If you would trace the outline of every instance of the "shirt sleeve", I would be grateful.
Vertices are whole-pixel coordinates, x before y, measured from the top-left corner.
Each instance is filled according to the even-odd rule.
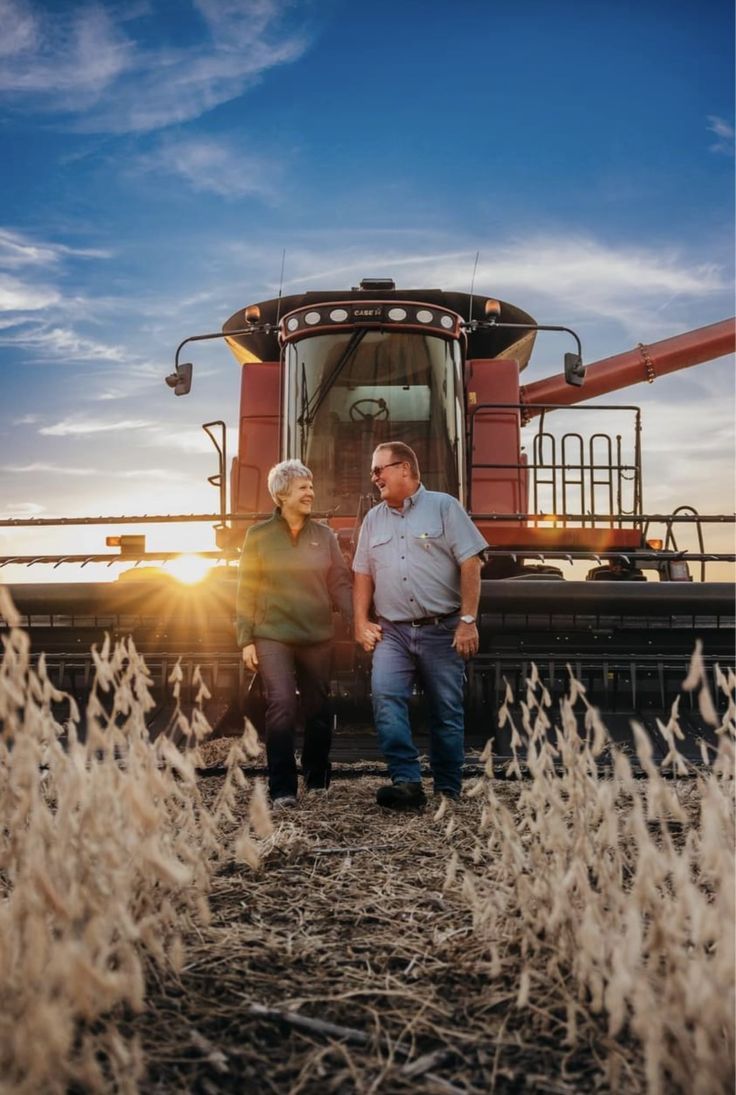
[[[355,573],[370,575],[371,571],[368,558],[368,551],[369,535],[368,531],[369,517],[368,513],[362,523],[359,535],[358,542],[352,564],[352,568]]]
[[[330,565],[327,576],[327,585],[332,601],[347,623],[352,627],[353,612],[352,607],[352,583],[349,571],[339,547],[336,536],[328,529],[330,540]]]
[[[446,540],[458,565],[460,565],[468,559],[483,552],[488,548],[488,544],[459,502],[453,497],[448,494],[446,503],[443,508],[443,523]]]
[[[239,646],[243,647],[252,643],[255,620],[256,599],[262,571],[260,556],[257,547],[257,536],[252,536],[253,528],[249,528],[241,551],[236,599],[236,639]]]

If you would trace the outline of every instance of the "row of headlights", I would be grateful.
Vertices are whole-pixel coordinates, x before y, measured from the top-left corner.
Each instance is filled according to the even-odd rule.
[[[390,306],[384,311],[384,304],[367,302],[354,308],[349,312],[346,308],[336,307],[327,312],[312,310],[290,316],[285,322],[286,332],[293,333],[303,326],[314,327],[328,323],[343,324],[349,322],[364,322],[369,321],[380,322],[389,321],[398,323],[407,322],[425,325],[438,325],[448,331],[453,330],[457,322],[456,317],[446,313],[436,313],[427,308],[412,309],[410,313],[406,308],[399,306]]]

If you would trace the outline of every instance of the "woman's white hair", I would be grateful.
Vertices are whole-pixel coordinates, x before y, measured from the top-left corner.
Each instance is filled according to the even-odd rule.
[[[287,494],[292,482],[297,479],[304,478],[313,479],[312,472],[299,459],[290,459],[277,464],[269,471],[267,483],[269,492],[274,502],[278,505],[280,498]]]

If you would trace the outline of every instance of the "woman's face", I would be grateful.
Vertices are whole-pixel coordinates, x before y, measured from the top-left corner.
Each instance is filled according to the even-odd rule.
[[[280,496],[281,509],[284,516],[299,517],[307,517],[311,512],[314,500],[314,491],[312,479],[304,477],[292,480],[286,494]]]

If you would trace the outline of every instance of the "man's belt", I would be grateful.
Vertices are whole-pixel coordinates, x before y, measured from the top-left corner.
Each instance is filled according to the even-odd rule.
[[[442,615],[428,616],[412,620],[393,621],[393,622],[406,625],[417,628],[427,626],[435,626],[441,622],[458,614],[460,610],[459,608]]]

